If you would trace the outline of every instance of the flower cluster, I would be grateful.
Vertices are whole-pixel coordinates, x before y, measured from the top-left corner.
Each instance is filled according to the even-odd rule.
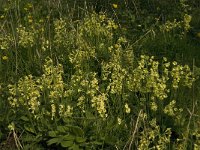
[[[159,125],[157,125],[156,120],[157,119],[152,119],[149,124],[149,127],[145,129],[145,130],[141,132],[140,139],[138,147],[139,150],[156,149],[160,150],[167,149],[168,145],[170,142],[171,133],[171,129],[169,128],[166,129],[164,133],[161,133]]]
[[[9,50],[11,43],[12,39],[10,34],[9,36],[8,32],[7,34],[3,34],[3,33],[4,32],[0,33],[0,49],[3,50]]]
[[[173,63],[173,67],[171,73],[171,75],[173,79],[172,84],[173,88],[177,89],[178,88],[180,83],[181,83],[185,86],[191,87],[193,82],[195,81],[195,80],[191,71],[188,65],[183,66],[181,65],[177,65],[177,62],[174,61]]]
[[[103,63],[102,66],[102,72],[103,80],[108,80],[109,83],[106,90],[112,94],[122,94],[123,86],[123,82],[126,75],[126,69],[122,67],[121,62],[121,51],[118,49],[113,52],[111,60],[109,63]]]
[[[166,58],[163,58],[163,63],[159,65],[159,62],[154,60],[153,56],[151,57],[143,55],[142,54],[140,62],[139,60],[138,63],[138,67],[133,70],[132,74],[129,74],[127,80],[127,86],[129,90],[134,91],[139,91],[143,93],[152,93],[152,100],[155,97],[161,100],[162,100],[168,97],[167,93],[169,92],[170,88],[168,84],[171,80],[173,88],[178,88],[180,83],[184,86],[186,86],[191,87],[191,86],[195,79],[194,79],[191,71],[190,70],[189,66],[185,65],[186,66],[178,65],[177,66],[177,62],[173,62],[171,66],[169,62],[168,63]],[[160,69],[161,71],[158,70]]]
[[[93,97],[91,101],[92,105],[93,108],[94,106],[97,110],[100,116],[100,117],[104,118],[107,117],[105,103],[106,105],[107,100],[107,96],[103,93],[101,94],[100,94],[96,96]]]
[[[178,124],[178,122],[181,118],[182,117],[181,112],[182,114],[183,110],[182,108],[177,108],[176,106],[176,102],[177,101],[173,100],[167,105],[166,105],[163,111],[164,111],[164,113],[174,118],[175,122],[177,122]]]
[[[38,82],[42,84],[42,87],[46,88],[43,90],[47,90],[50,91],[49,96],[50,99],[53,104],[55,100],[58,100],[62,98],[63,97],[64,87],[63,78],[62,80],[63,69],[61,64],[58,64],[55,68],[53,65],[53,61],[50,59],[46,59],[46,61],[44,67],[44,73]]]
[[[58,19],[53,22],[54,26],[54,37],[53,41],[55,45],[56,48],[60,48],[62,46],[66,48],[71,42],[74,42],[73,38],[73,34],[76,34],[73,32],[75,32],[73,28],[74,27],[71,27],[69,22],[71,21],[61,18],[59,19]]]
[[[166,21],[166,23],[162,25],[160,25],[160,30],[163,32],[180,31],[182,32],[179,32],[179,36],[182,38],[183,35],[189,31],[191,27],[190,24],[190,23],[192,19],[191,15],[188,15],[187,12],[185,15],[184,13],[183,19],[181,21],[177,21],[175,18],[173,22],[171,21]]]
[[[167,94],[169,91],[166,84],[169,79],[168,74],[168,65],[164,64],[164,73],[161,75],[159,72],[159,62],[154,60],[154,58],[153,56],[151,57],[143,55],[142,54],[140,62],[139,60],[138,63],[138,67],[133,70],[132,73],[133,74],[128,75],[127,82],[128,89],[135,92],[139,91],[143,93],[152,93],[152,98],[155,97],[161,100],[167,98]]]
[[[181,28],[181,22],[180,22],[175,19],[174,20],[173,22],[167,21],[164,25],[160,26],[161,31],[164,31],[169,32],[177,28]]]
[[[9,92],[11,96],[8,98],[9,102],[12,107],[18,107],[21,105],[22,105],[27,109],[31,111],[31,113],[35,114],[38,109],[38,108],[40,105],[40,99],[39,99],[41,95],[40,94],[40,89],[37,84],[33,76],[29,75],[30,76],[24,76],[26,77],[22,78],[19,80],[17,85],[9,85]]]
[[[45,115],[50,116],[51,116],[51,119],[54,119],[58,113],[60,117],[65,116],[71,116],[73,108],[71,106],[67,105],[66,105],[64,93],[64,88],[65,86],[62,77],[63,72],[62,65],[59,64],[56,66],[53,65],[53,61],[51,59],[47,58],[45,63],[44,66],[44,74],[40,77],[35,77],[35,79],[32,75],[24,76],[26,77],[20,79],[17,84],[13,85],[9,85],[9,91],[10,95],[8,99],[11,106],[14,107],[20,107],[22,106],[32,113],[35,117],[39,117],[40,113],[45,113]]]
[[[187,33],[191,27],[190,24],[190,23],[192,19],[192,16],[187,14],[185,14],[184,17],[184,22],[183,20],[184,24],[184,28]]]
[[[79,29],[80,31],[80,35],[86,37],[90,38],[97,37],[101,38],[105,37],[107,40],[107,38],[112,39],[113,35],[112,29],[117,29],[118,27],[114,22],[113,20],[108,18],[103,14],[99,15],[95,14],[93,14],[89,17],[86,17],[84,20],[83,24],[81,25]]]
[[[2,50],[0,56],[2,59],[3,60],[7,60],[8,58],[8,53],[11,48],[12,45],[11,44],[13,40],[12,36],[8,33],[2,33],[4,32],[0,33],[0,50]]]
[[[125,111],[128,115],[129,114],[131,110],[128,104],[126,102],[124,108],[125,106]]]
[[[65,94],[67,98],[77,98],[77,105],[81,110],[84,114],[86,110],[86,109],[91,106],[93,108],[99,113],[100,117],[104,118],[107,116],[106,111],[106,109],[107,97],[105,93],[101,93],[99,88],[98,81],[96,77],[96,73],[91,73],[93,72],[87,73],[83,73],[83,72],[79,70],[78,72],[73,75],[72,76],[69,84],[68,89]]]
[[[17,31],[19,39],[19,45],[25,48],[29,48],[30,46],[32,47],[35,43],[36,42],[35,39],[36,41],[35,37],[36,35],[34,34],[36,34],[34,29],[32,28],[28,28],[21,25],[17,28]]]

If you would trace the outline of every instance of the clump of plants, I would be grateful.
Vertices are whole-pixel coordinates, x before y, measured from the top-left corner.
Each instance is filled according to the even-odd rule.
[[[12,32],[9,31],[6,25],[2,26],[3,31],[0,35],[0,48],[2,51],[0,65],[3,66],[1,73],[7,72],[5,76],[1,76],[2,84],[1,90],[3,95],[0,99],[0,109],[7,105],[5,116],[0,115],[0,127],[7,128],[4,130],[0,130],[0,141],[3,141],[0,147],[4,149],[11,143],[10,148],[21,149],[140,149],[199,149],[200,145],[199,134],[199,128],[197,110],[197,101],[194,97],[188,100],[183,94],[189,93],[193,96],[198,73],[198,68],[193,66],[192,70],[188,65],[180,64],[172,58],[153,56],[143,54],[138,56],[133,43],[122,32],[125,30],[111,18],[104,13],[87,12],[85,17],[80,20],[73,20],[74,18],[66,17],[60,12],[56,15],[57,10],[47,16],[36,16],[33,5],[29,3],[24,8],[28,15],[24,16],[24,20],[15,24],[12,28]],[[189,23],[191,19],[189,15],[185,15],[184,21],[176,21],[172,22],[168,21],[159,28],[164,34],[176,29],[182,29],[187,32],[190,28]],[[112,4],[113,9],[118,9],[118,4]],[[3,82],[3,79],[9,79],[8,82]],[[11,77],[6,76],[11,73]],[[7,19],[2,18],[4,22]],[[178,35],[182,37],[183,33]],[[5,125],[1,125],[4,121]]]
[[[93,149],[102,148],[109,148],[137,147],[141,149],[156,148],[169,148],[175,126],[183,128],[186,121],[182,114],[183,108],[176,105],[176,93],[179,88],[186,87],[191,88],[194,81],[193,74],[188,66],[178,65],[175,61],[171,63],[165,58],[161,61],[156,60],[156,57],[143,55],[138,60],[134,55],[134,51],[129,45],[125,37],[118,37],[116,34],[118,27],[114,22],[103,14],[99,15],[93,13],[78,24],[78,28],[74,32],[77,34],[74,40],[75,47],[69,50],[62,58],[67,64],[60,64],[59,61],[55,62],[50,58],[46,58],[43,67],[42,74],[38,76],[27,75],[21,78],[14,84],[8,85],[9,93],[8,101],[13,112],[18,118],[18,122],[12,121],[19,133],[24,130],[21,141],[24,147],[28,148],[32,144],[28,137],[36,136],[35,144],[50,147],[59,147],[72,149],[79,148],[89,148]],[[66,30],[66,20],[60,19],[55,22],[55,35],[52,43],[64,46],[69,41],[65,41],[65,35],[61,34]],[[170,124],[165,125],[161,123],[170,120]],[[70,72],[68,66],[70,67],[71,72],[66,79],[65,74]],[[177,139],[184,139],[179,132]]]

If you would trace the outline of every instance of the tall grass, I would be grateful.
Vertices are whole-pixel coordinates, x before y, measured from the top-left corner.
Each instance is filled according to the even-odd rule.
[[[117,5],[113,7],[112,3],[108,5],[114,14],[102,12],[97,13],[93,11],[96,6],[90,8],[87,1],[83,3],[56,1],[42,1],[26,2],[17,0],[13,2],[4,2],[2,6],[1,18],[0,47],[1,51],[0,56],[1,73],[0,77],[1,83],[0,110],[0,149],[143,149],[199,149],[200,145],[199,136],[199,113],[198,109],[199,83],[198,77],[200,69],[195,65],[199,62],[194,60],[191,64],[187,65],[185,58],[178,55],[174,50],[179,50],[185,55],[187,54],[180,50],[186,38],[189,27],[190,18],[180,21],[155,24],[148,28],[148,24],[144,32],[138,35],[140,29],[134,33],[137,35],[130,38],[130,34],[123,33],[127,30],[121,23]],[[160,53],[159,49],[163,49],[164,53]],[[170,47],[165,46],[171,41]],[[189,48],[196,47],[188,45]]]

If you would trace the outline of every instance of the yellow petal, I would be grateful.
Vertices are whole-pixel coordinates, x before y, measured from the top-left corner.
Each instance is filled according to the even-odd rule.
[[[118,8],[118,5],[117,4],[113,4],[113,8],[116,8],[114,9]]]
[[[3,60],[7,60],[9,58],[7,56],[3,56],[2,58]]]
[[[200,38],[200,32],[198,32],[196,36],[199,38]]]

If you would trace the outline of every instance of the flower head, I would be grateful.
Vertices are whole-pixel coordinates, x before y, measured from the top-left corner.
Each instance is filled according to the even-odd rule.
[[[118,7],[118,5],[116,4],[112,4],[113,8],[117,9]]]
[[[122,122],[122,119],[118,117],[117,120],[119,126]]]
[[[4,60],[8,60],[8,57],[7,56],[3,56],[2,59]]]
[[[125,105],[125,111],[128,115],[129,114],[131,110],[127,103]]]
[[[200,38],[200,32],[198,32],[196,36],[199,38]]]

